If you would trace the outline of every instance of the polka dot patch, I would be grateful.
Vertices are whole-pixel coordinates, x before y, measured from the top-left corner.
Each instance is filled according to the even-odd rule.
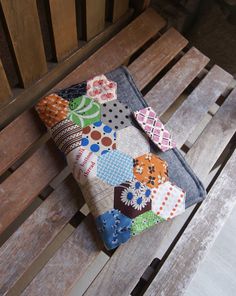
[[[103,123],[107,124],[113,128],[115,130],[119,130],[127,127],[131,125],[131,112],[127,106],[121,103],[117,100],[113,100],[113,101],[105,103],[101,105],[101,119]]]
[[[100,121],[86,127],[82,129],[82,135],[81,146],[98,155],[98,156],[103,155],[115,149],[116,149],[116,132],[112,130],[112,128],[111,127],[104,124]]]

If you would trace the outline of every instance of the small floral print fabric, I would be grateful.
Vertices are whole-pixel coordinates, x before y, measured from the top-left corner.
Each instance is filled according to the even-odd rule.
[[[88,126],[93,123],[99,121],[101,117],[100,110],[100,106],[101,105],[96,102],[95,102],[90,98],[86,96],[81,96],[70,101],[69,104],[69,113],[68,118],[76,124],[83,128],[84,127]]]
[[[35,106],[40,117],[44,122],[56,144],[66,156],[68,166],[74,177],[79,184],[85,200],[94,218],[101,237],[108,250],[114,249],[134,236],[160,222],[170,219],[183,212],[185,208],[186,193],[180,188],[170,182],[168,176],[167,162],[150,152],[150,139],[161,149],[165,151],[174,147],[174,143],[169,133],[164,127],[154,111],[149,107],[132,113],[129,108],[134,109],[131,104],[127,105],[121,103],[121,98],[127,94],[117,89],[117,83],[109,79],[104,75],[99,75],[91,79],[62,90],[45,97]]]
[[[175,147],[177,145],[176,144],[173,140],[170,133],[169,132],[164,126],[158,117],[155,112],[151,107],[148,107],[135,112],[134,111],[134,115],[138,123],[141,127],[148,135],[155,145],[156,144],[162,151],[166,151]]]
[[[156,188],[161,184],[167,181],[168,180],[167,163],[155,155],[151,153],[148,153],[134,159],[133,164],[134,167],[133,170],[135,178],[147,186],[151,188]]]
[[[116,92],[117,88],[117,84],[113,81],[108,80],[106,76],[104,75],[99,75],[87,81],[87,95],[92,98],[98,102],[102,104],[106,102],[108,102],[117,99],[117,95]]]
[[[121,213],[118,209],[112,209],[103,214],[96,218],[96,222],[97,228],[100,234],[107,249],[113,249],[120,245],[120,244],[125,242],[129,239],[131,235],[130,231],[132,220]]]
[[[112,150],[116,149],[116,132],[109,126],[102,123],[102,121],[101,121],[94,123],[84,128],[83,127],[82,133],[81,146],[85,148],[99,156],[103,155],[108,152]]]

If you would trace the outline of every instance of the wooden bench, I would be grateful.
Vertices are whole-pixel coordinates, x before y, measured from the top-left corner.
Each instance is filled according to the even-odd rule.
[[[173,28],[168,28],[166,21],[153,10],[149,8],[101,47],[53,88],[62,88],[100,73],[109,71],[122,64],[126,64],[149,105],[153,107],[175,137],[178,147],[208,190],[208,196],[202,204],[190,208],[182,215],[167,223],[161,223],[131,240],[113,252],[106,252],[102,247],[97,237],[93,220],[86,207],[79,189],[69,172],[64,161],[33,110],[26,110],[0,132],[1,183],[0,192],[0,232],[2,236],[0,252],[0,295],[63,295],[68,294],[83,295],[180,295],[188,285],[202,259],[225,221],[235,203],[236,184],[234,180],[236,165],[235,141],[236,119],[236,92],[232,76],[216,65],[209,65],[209,59],[195,48],[188,45],[188,41]]]

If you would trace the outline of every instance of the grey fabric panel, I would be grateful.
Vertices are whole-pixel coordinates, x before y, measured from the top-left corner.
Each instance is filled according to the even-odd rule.
[[[186,208],[196,203],[201,201],[205,198],[206,194],[205,190],[201,182],[194,173],[181,154],[177,149],[173,149],[166,152],[162,152],[155,146],[150,143],[151,147],[151,151],[157,154],[163,159],[167,161],[170,180],[180,187],[186,191]],[[136,111],[148,106],[142,95],[137,88],[131,76],[128,71],[126,67],[120,67],[106,74],[108,78],[115,81],[118,85],[117,90],[118,100],[123,103],[128,105],[132,111]],[[138,125],[135,127],[139,128]]]

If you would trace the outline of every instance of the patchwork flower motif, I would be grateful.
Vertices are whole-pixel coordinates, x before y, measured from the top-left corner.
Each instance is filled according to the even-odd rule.
[[[117,149],[130,156],[134,158],[135,158],[144,154],[150,152],[150,147],[148,139],[145,136],[142,132],[133,126],[130,126],[118,131],[117,132],[117,138],[116,145]]]
[[[109,250],[113,249],[117,247],[121,244],[126,242],[130,237],[131,219],[127,217],[118,211],[118,210],[113,209],[109,211],[108,211],[96,218],[95,222],[98,230],[103,241],[107,249]]]
[[[99,157],[98,156],[97,177],[98,177],[102,180],[113,186],[114,186],[118,185],[127,180],[132,180],[133,178],[133,159],[129,156],[117,150],[114,150]]]
[[[36,110],[38,113],[41,119],[45,124],[48,128],[52,127],[61,121],[67,118],[68,112],[68,102],[56,94],[52,94],[48,96],[47,96],[40,100],[38,104],[36,106]]]
[[[131,120],[132,122],[131,115],[132,115],[130,110],[129,110],[128,106],[121,103],[117,100],[113,100],[113,101],[105,103],[101,105],[101,119],[103,123],[107,124],[113,128],[115,130],[120,130],[125,128],[131,125]]]
[[[114,100],[117,98],[116,92],[117,88],[117,86],[116,82],[108,80],[106,76],[104,75],[99,75],[87,81],[87,95],[92,98],[94,99],[101,104],[109,101]]]
[[[155,155],[151,153],[149,153],[138,157],[134,159],[133,166],[134,166],[133,170],[135,178],[145,185],[151,188],[156,188],[161,184],[167,181],[168,179],[167,169],[167,165],[165,161],[161,160],[160,158]]]
[[[155,144],[163,151],[166,151],[175,147],[177,145],[176,144],[172,139],[171,135],[168,130],[166,130],[164,126],[158,117],[155,112],[151,107],[148,107],[135,112],[134,111],[134,116],[141,127],[147,134],[153,142]]]
[[[95,122],[100,121],[101,114],[100,113],[100,104],[94,101],[90,98],[85,96],[81,96],[70,101],[69,104],[69,111],[68,118],[76,124],[83,128]]]
[[[112,128],[106,125],[105,125],[100,121],[86,127],[82,129],[82,135],[81,146],[98,155],[99,156],[104,154],[112,150],[116,149],[116,132],[112,130]]]
[[[134,236],[151,227],[159,222],[161,222],[165,221],[164,219],[157,215],[152,211],[148,211],[136,217],[132,220],[131,233],[132,236]]]
[[[51,136],[56,144],[60,150],[66,154],[67,154],[74,149],[80,147],[82,136],[82,130],[79,126],[74,124],[73,122],[68,119],[64,119],[49,129]]]
[[[153,187],[151,196],[152,198],[152,211],[158,215],[159,216],[166,220],[168,220],[180,214],[185,211],[185,203],[186,193],[180,188],[168,181],[159,186],[158,188],[154,188]]]
[[[87,89],[87,82],[85,81],[78,84],[73,85],[67,88],[61,90],[57,92],[58,95],[66,100],[70,101],[71,100],[75,98],[77,98],[81,96],[86,95]]]
[[[145,186],[139,181],[135,179],[131,180],[124,183],[123,183],[116,187],[115,186],[114,193],[114,208],[118,209],[125,215],[131,218],[133,218],[147,211],[151,210],[151,189]]]

